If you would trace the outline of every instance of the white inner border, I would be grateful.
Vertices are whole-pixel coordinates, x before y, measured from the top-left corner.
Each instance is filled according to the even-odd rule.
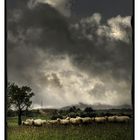
[[[140,9],[139,4],[140,6],[140,0],[135,0],[135,140],[139,140],[140,138],[140,129],[139,131],[140,125],[140,34]],[[4,138],[4,104],[4,32],[5,34],[4,27],[4,0],[0,0],[0,88],[1,86],[0,91],[0,115],[0,136],[1,140],[5,139]]]

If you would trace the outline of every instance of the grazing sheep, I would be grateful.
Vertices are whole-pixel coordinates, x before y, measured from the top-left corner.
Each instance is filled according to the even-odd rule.
[[[82,118],[78,117],[74,118],[70,118],[70,123],[76,125],[78,125],[82,123]]]
[[[82,122],[82,118],[78,116],[76,118],[77,124],[81,124]]]
[[[130,117],[126,116],[116,116],[116,122],[128,122],[130,119]]]
[[[33,122],[35,120],[31,119],[26,119],[26,122]]]
[[[106,122],[107,118],[105,117],[95,117],[95,122],[99,123],[103,123]]]
[[[84,117],[86,118],[82,118],[83,125],[84,124],[88,124],[93,122],[93,119],[89,117]]]
[[[91,122],[94,122],[95,120],[95,118],[93,116],[91,119]]]
[[[46,124],[48,122],[46,120],[38,119],[35,120],[31,119],[26,119],[26,121],[22,121],[22,124],[28,126],[33,126],[31,125],[36,126],[41,126]]]
[[[74,118],[70,118],[70,120],[69,120],[71,124],[76,124],[76,119]]]
[[[66,119],[61,119],[60,122],[61,125],[66,125],[70,124],[70,120]]]
[[[67,117],[66,120],[70,120],[70,117]]]
[[[60,119],[56,119],[58,120],[48,120],[47,123],[51,125],[55,125],[60,124]]]
[[[30,126],[30,123],[25,121],[22,121],[22,125]]]
[[[33,125],[36,126],[42,126],[43,124],[41,119],[37,119],[33,121]]]
[[[107,116],[107,121],[110,122],[116,122],[116,116],[109,116],[108,118]]]
[[[22,124],[28,126],[32,126],[33,125],[33,121],[35,120],[31,119],[26,119],[26,121],[22,121]]]
[[[44,125],[48,123],[47,122],[46,120],[42,120],[42,124]]]

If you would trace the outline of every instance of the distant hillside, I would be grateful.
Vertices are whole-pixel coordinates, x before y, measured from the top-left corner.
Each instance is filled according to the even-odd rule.
[[[110,109],[131,109],[133,108],[129,105],[126,105],[114,106],[103,104],[96,104],[92,105],[81,103],[77,104],[74,105],[68,106],[67,106],[60,109],[65,110],[66,110],[72,107],[73,106],[77,107],[75,108],[81,108],[79,109],[83,110],[88,107],[90,107],[95,110],[99,110]]]

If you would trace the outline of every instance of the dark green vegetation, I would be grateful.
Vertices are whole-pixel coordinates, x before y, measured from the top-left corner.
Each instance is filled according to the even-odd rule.
[[[21,116],[22,118],[22,113],[24,109],[27,112],[30,107],[32,103],[31,99],[32,97],[33,95],[34,97],[34,93],[33,93],[31,88],[27,86],[24,86],[20,87],[14,83],[8,83],[7,92],[7,111],[11,110],[12,106],[13,107],[17,110],[18,120],[18,125],[21,125],[22,120]]]
[[[75,118],[77,116],[84,117],[88,117],[105,116],[122,115],[122,116],[125,115],[131,117],[129,118],[133,118],[133,110],[131,109],[116,109],[100,110],[94,110],[91,108],[85,108],[84,110],[78,109],[80,108],[71,107],[71,108],[66,110],[58,109],[60,110],[54,109],[37,109],[29,110],[28,112],[26,111],[22,111],[22,116],[23,118],[28,117],[28,118],[31,117],[39,117],[39,118],[43,116],[48,118],[51,119],[64,118],[69,117],[73,117]],[[14,117],[18,115],[18,112],[17,111],[9,110],[7,114],[8,117]]]
[[[8,140],[133,140],[133,125],[132,121],[128,123],[113,123],[97,124],[95,123],[91,125],[73,126],[72,125],[66,126],[50,126],[38,127],[18,126],[17,123],[17,119],[15,118],[10,118],[9,120],[8,118],[8,123],[7,132]]]

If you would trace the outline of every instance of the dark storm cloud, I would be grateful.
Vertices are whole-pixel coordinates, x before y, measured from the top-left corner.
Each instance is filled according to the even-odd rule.
[[[11,10],[11,9],[8,10],[9,14],[8,15],[8,21],[9,19],[8,25],[8,29],[15,33],[18,38],[19,34],[23,35],[23,38],[21,39],[26,39],[26,42],[31,42],[41,46],[45,44],[45,45],[50,46],[50,43],[55,44],[55,47],[57,43],[59,47],[59,45],[61,45],[66,42],[69,38],[68,26],[63,16],[58,13],[55,9],[51,7],[47,4],[40,4],[35,7],[36,8],[31,9],[27,8],[27,2],[24,8],[23,6],[21,10],[19,5],[18,9]],[[38,33],[35,31],[40,29],[41,30],[42,28],[42,34],[39,35],[41,36],[38,36],[38,39],[31,36],[30,35],[29,33]],[[20,14],[20,17],[18,21],[17,16],[17,15]],[[56,41],[55,42],[53,41],[53,37]],[[28,35],[27,36],[27,37],[24,36]],[[58,35],[59,33],[59,37]]]
[[[34,69],[34,72],[38,70],[41,64],[44,57],[39,54],[38,54],[40,49],[44,51],[49,51],[54,53],[57,52],[62,53],[67,49],[62,49],[65,48],[65,47],[69,41],[69,37],[68,26],[66,21],[63,16],[58,13],[55,9],[51,7],[47,4],[40,4],[36,6],[36,7],[32,9],[28,8],[27,1],[24,1],[24,3],[25,4],[21,4],[23,1],[19,2],[20,1],[15,1],[14,7],[12,7],[12,8],[8,6],[8,27],[7,25],[8,31],[8,56],[8,68],[11,73],[11,68],[14,68],[13,72],[18,74],[19,69],[22,77],[23,78],[31,79],[28,75],[33,75],[33,74],[30,69]]]
[[[130,17],[117,16],[111,19],[107,19],[106,23],[102,24],[101,20],[105,19],[99,14],[94,14],[91,16],[82,19],[75,23],[71,23],[71,19],[64,16],[62,8],[61,12],[55,7],[46,3],[39,3],[34,5],[28,0],[25,1],[21,0],[14,0],[12,4],[9,0],[8,2],[7,9],[8,14],[7,17],[7,26],[8,38],[7,42],[8,72],[8,78],[10,81],[14,81],[20,84],[30,84],[37,93],[35,101],[38,104],[38,99],[47,97],[47,101],[51,104],[51,100],[53,100],[52,104],[57,106],[59,103],[62,107],[67,104],[79,102],[85,100],[85,98],[92,103],[91,91],[98,98],[99,92],[102,97],[106,94],[106,96],[114,96],[116,99],[116,93],[119,95],[124,92],[130,97],[128,93],[131,87],[132,59],[131,32],[131,28],[129,24]],[[122,94],[119,99],[119,103],[129,103],[129,97],[126,100],[120,99],[124,95]],[[103,88],[91,78],[100,79],[96,81],[106,83]],[[107,93],[110,89],[113,94]],[[123,82],[123,86],[119,84]],[[100,91],[96,90],[100,87]],[[71,92],[71,97],[68,92]],[[124,87],[124,85],[130,85],[128,86]],[[109,90],[105,87],[109,87]],[[80,91],[82,87],[83,91]]]
[[[75,24],[76,25],[72,25],[72,29],[74,28],[73,32],[75,32],[75,34],[74,38],[76,38],[83,41],[83,43],[81,43],[79,55],[75,56],[74,59],[74,63],[78,65],[80,67],[84,69],[89,70],[89,72],[95,74],[94,76],[100,74],[106,75],[107,73],[112,75],[113,76],[117,79],[123,79],[130,80],[131,82],[131,77],[132,55],[132,51],[131,32],[130,17],[122,17],[118,16],[114,18],[108,20],[107,23],[102,25],[100,22],[101,19],[100,14],[93,14],[92,16],[87,18],[83,18],[80,22]],[[87,39],[86,41],[83,39]]]

